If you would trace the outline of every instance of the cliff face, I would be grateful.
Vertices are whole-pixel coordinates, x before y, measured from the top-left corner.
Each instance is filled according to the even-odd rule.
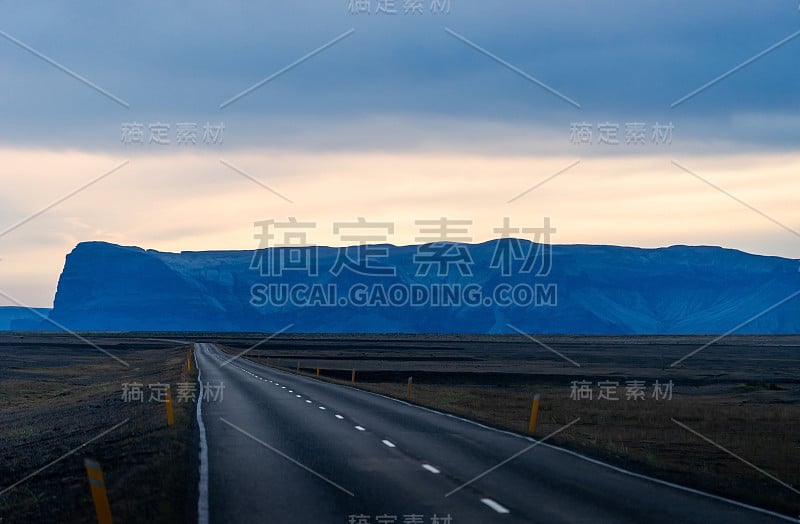
[[[212,296],[206,296],[197,281],[186,277],[166,264],[157,253],[131,247],[123,247],[102,243],[81,243],[68,255],[59,282],[50,318],[73,329],[90,330],[140,330],[161,329],[192,330],[207,323],[214,329],[231,328],[225,322],[225,312]]]
[[[720,248],[675,246],[656,250],[607,246],[553,246],[551,271],[544,277],[525,270],[521,259],[505,274],[491,264],[506,239],[475,245],[455,246],[444,258],[457,253],[473,261],[468,267],[455,263],[447,267],[443,276],[436,275],[442,265],[432,264],[422,274],[417,246],[385,246],[389,255],[370,259],[371,267],[396,268],[395,276],[374,276],[345,267],[335,272],[337,258],[346,252],[337,248],[317,248],[306,252],[319,275],[313,276],[306,271],[286,270],[279,276],[252,268],[253,251],[164,253],[97,242],[81,243],[68,255],[59,283],[51,318],[76,330],[107,330],[274,331],[294,323],[293,332],[325,332],[514,333],[509,324],[526,332],[606,334],[672,334],[723,333],[760,314],[737,333],[800,333],[800,296],[764,313],[800,288],[798,261],[749,254]],[[445,289],[461,294],[459,305],[444,305],[432,295]],[[521,296],[498,305],[495,294],[499,290],[521,290]],[[429,298],[416,305],[402,300],[403,288],[411,294],[429,292]],[[262,252],[267,257],[290,255],[279,248]],[[531,244],[520,241],[526,253]],[[522,296],[531,289],[534,297]],[[352,247],[347,253],[357,258]]]

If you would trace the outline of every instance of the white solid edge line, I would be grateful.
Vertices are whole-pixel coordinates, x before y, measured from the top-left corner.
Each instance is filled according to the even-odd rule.
[[[545,442],[540,445],[569,455],[628,476],[644,480],[680,491],[693,494],[753,511],[759,513],[797,524],[797,519],[769,510],[674,483],[627,470],[558,446]],[[485,429],[498,433],[507,435],[530,442],[539,442],[536,439],[493,427],[452,414],[446,413],[377,393],[342,384],[325,383],[334,387],[339,386],[360,393],[379,397],[417,409],[458,420]],[[320,381],[311,380],[306,377],[295,375],[281,370],[270,368],[273,372],[285,374],[299,380],[306,380],[315,384],[319,385]],[[258,363],[247,360],[249,364],[261,367]]]
[[[208,484],[209,476],[208,449],[206,429],[202,417],[202,401],[204,389],[201,377],[201,372],[197,355],[199,344],[194,344],[195,352],[195,364],[198,371],[199,392],[199,396],[196,403],[196,418],[198,423],[200,439],[199,446],[199,475],[198,498],[197,513],[198,511],[198,524],[209,524],[209,491]]]
[[[384,440],[386,439],[382,440],[382,443],[388,447],[393,448],[397,447],[396,446],[395,444],[388,440]]]
[[[574,457],[617,472],[629,476],[661,485],[685,492],[694,494],[781,519],[788,522],[798,523],[796,519],[776,512],[695,489],[627,470],[558,446],[544,442],[541,446],[570,455]],[[363,390],[346,385],[339,386],[367,394],[372,395],[438,415],[451,418],[491,431],[531,442],[538,442],[537,439],[520,435],[512,432],[496,428],[452,414],[441,412],[434,409],[406,402],[402,400],[369,391]]]
[[[492,509],[498,513],[503,514],[508,514],[509,510],[493,500],[488,498],[481,498],[481,502],[488,506]]]
[[[439,474],[440,472],[440,470],[428,464],[423,464],[422,467],[428,471],[434,474]]]

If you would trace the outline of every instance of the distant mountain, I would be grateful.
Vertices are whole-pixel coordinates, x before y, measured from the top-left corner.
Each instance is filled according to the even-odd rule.
[[[296,332],[514,333],[514,328],[533,333],[618,334],[721,334],[750,319],[737,333],[800,333],[800,296],[773,307],[800,289],[797,260],[754,255],[724,248],[676,246],[656,249],[585,245],[553,245],[550,257],[536,250],[542,247],[523,240],[503,239],[479,244],[437,244],[421,246],[369,246],[365,248],[275,248],[258,251],[222,251],[167,253],[99,242],[80,243],[67,257],[59,282],[51,319],[79,330],[184,330],[277,331],[292,323]],[[455,300],[455,305],[442,304],[444,296]]]
[[[43,327],[47,322],[43,320],[40,315],[47,317],[51,309],[43,308],[31,308],[40,314],[39,316],[30,309],[23,307],[10,306],[0,307],[0,330],[17,330],[21,331],[30,330],[37,330]]]

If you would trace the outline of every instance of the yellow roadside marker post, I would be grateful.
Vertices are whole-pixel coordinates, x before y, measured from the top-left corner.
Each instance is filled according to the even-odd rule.
[[[300,371],[300,362],[298,359],[296,367],[296,372],[299,373]]]
[[[320,368],[318,367],[316,367],[316,376],[320,377]]]
[[[413,377],[409,377],[408,379],[407,386],[407,399],[410,400],[412,396],[412,385]]]
[[[174,417],[172,401],[171,394],[171,390],[168,386],[166,390],[165,401],[167,413],[167,421],[169,426],[172,426],[174,423]]]
[[[540,394],[536,393],[534,397],[532,404],[529,425],[528,429],[528,433],[534,433],[536,425],[539,406],[540,398]]]
[[[355,369],[352,370],[351,379],[351,383],[355,384],[355,381],[356,373]]]
[[[112,519],[104,480],[101,468],[98,462],[90,459],[85,459],[84,464],[86,468],[92,496],[94,503],[99,524],[112,524]]]

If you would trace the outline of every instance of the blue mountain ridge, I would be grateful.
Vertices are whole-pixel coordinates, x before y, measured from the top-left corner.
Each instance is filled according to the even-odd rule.
[[[42,318],[49,315],[50,309],[46,308],[31,308],[16,306],[0,306],[0,331],[13,330],[36,330],[41,328],[44,322]]]
[[[79,243],[66,258],[50,318],[74,330],[177,331],[277,331],[293,323],[290,331],[312,333],[515,333],[513,327],[526,332],[556,334],[722,334],[743,323],[736,333],[783,334],[800,333],[800,296],[773,307],[800,289],[800,274],[796,260],[750,254],[735,250],[703,246],[677,246],[653,249],[596,245],[552,245],[552,266],[546,277],[525,271],[521,259],[505,274],[491,263],[499,249],[515,244],[526,250],[539,247],[525,240],[500,239],[478,244],[452,244],[449,252],[465,254],[472,262],[463,276],[457,267],[449,267],[441,277],[433,265],[426,275],[418,275],[419,267],[418,246],[371,246],[367,249],[386,249],[386,257],[372,258],[372,266],[397,268],[394,276],[368,276],[345,268],[336,276],[332,272],[338,257],[347,254],[356,259],[357,248],[294,248],[311,259],[319,274],[293,270],[275,276],[253,267],[254,253],[268,257],[289,256],[288,247],[258,251],[215,251],[170,253],[98,242]],[[264,302],[266,286],[315,286],[347,296],[347,291],[398,288],[470,287],[489,294],[498,289],[528,288],[540,293],[541,303],[436,305],[432,303],[391,305],[377,301],[368,305],[340,304]]]

